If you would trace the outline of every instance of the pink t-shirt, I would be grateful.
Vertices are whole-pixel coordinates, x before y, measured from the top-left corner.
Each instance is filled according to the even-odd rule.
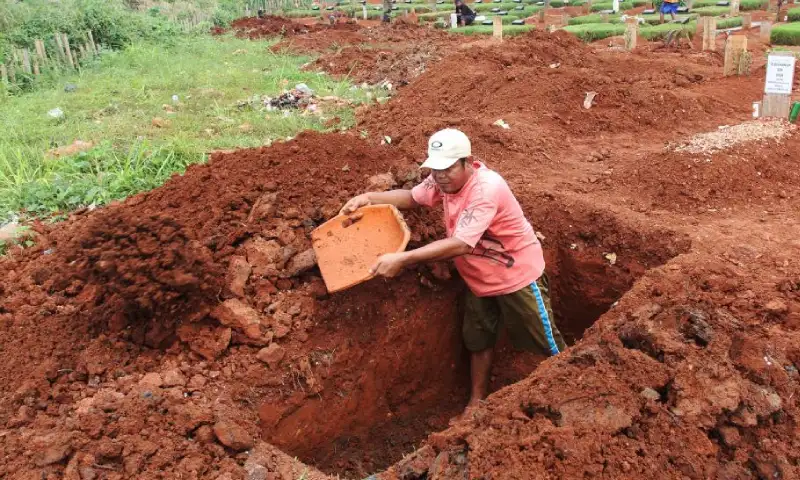
[[[541,244],[508,185],[500,175],[479,162],[473,162],[474,174],[457,194],[443,194],[431,175],[412,189],[412,196],[418,204],[431,207],[442,200],[448,237],[458,238],[473,248],[472,253],[454,258],[455,266],[473,293],[479,297],[500,295],[514,292],[535,282],[541,275],[545,267]]]

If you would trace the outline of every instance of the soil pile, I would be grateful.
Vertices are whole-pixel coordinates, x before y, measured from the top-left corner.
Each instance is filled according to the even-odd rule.
[[[505,149],[517,152],[556,154],[565,141],[581,143],[587,138],[621,133],[654,132],[657,138],[669,137],[673,128],[697,128],[702,125],[716,125],[719,118],[743,113],[744,108],[732,101],[732,96],[722,97],[701,89],[722,76],[717,70],[666,56],[627,55],[623,62],[614,54],[596,52],[565,32],[548,33],[533,32],[498,45],[460,49],[442,59],[435,69],[421,76],[412,88],[398,93],[397,100],[371,111],[363,119],[359,127],[381,135],[389,135],[400,145],[417,149],[424,148],[424,138],[445,125],[458,125],[474,136],[485,136],[487,142],[501,144]],[[510,125],[510,131],[503,131],[492,123],[500,119]],[[591,102],[586,102],[588,91],[597,93]]]
[[[356,24],[338,23],[332,26],[323,24],[305,25],[280,16],[267,15],[261,18],[257,17],[250,17],[242,18],[232,22],[231,26],[236,32],[237,36],[254,39],[281,35],[286,36],[301,35],[313,32],[355,31],[359,28]]]
[[[233,475],[241,479],[242,468],[227,454],[251,448],[258,433],[258,406],[270,404],[261,414],[275,430],[275,442],[295,452],[318,455],[325,466],[326,445],[346,430],[347,442],[338,444],[339,452],[350,444],[361,473],[386,466],[423,433],[445,420],[385,427],[386,434],[404,439],[367,455],[354,442],[387,421],[387,412],[416,403],[439,416],[426,391],[437,372],[423,367],[408,369],[390,387],[396,398],[385,399],[379,380],[400,369],[395,363],[409,353],[385,338],[401,341],[407,330],[389,331],[386,321],[404,311],[424,328],[428,313],[440,308],[442,321],[454,318],[452,293],[445,295],[433,283],[440,283],[424,269],[418,273],[430,287],[425,287],[410,273],[410,283],[395,294],[359,291],[328,300],[310,249],[309,233],[316,224],[336,214],[345,200],[370,185],[397,186],[420,180],[416,164],[387,148],[374,148],[352,135],[308,135],[268,148],[213,155],[208,165],[194,166],[161,188],[94,212],[77,214],[56,229],[41,228],[36,247],[3,258],[3,303],[0,342],[3,346],[1,422],[11,429],[2,436],[3,474],[20,479],[33,472],[48,474],[115,471],[124,476],[140,478],[164,471],[173,476]],[[311,406],[291,416],[308,397],[321,398],[327,399],[316,408],[343,413],[318,420],[299,442],[291,439]],[[415,231],[415,245],[441,235],[438,217],[412,215],[406,218]],[[437,337],[440,351],[459,360],[454,322]],[[397,353],[389,358],[375,354],[373,343],[382,339]],[[341,471],[351,468],[347,455],[335,457]],[[316,327],[329,332],[311,340],[309,333]],[[362,336],[375,323],[376,338]],[[364,368],[365,356],[372,358],[373,368]],[[355,408],[361,415],[343,416]],[[260,468],[280,469],[275,463]]]
[[[387,80],[396,86],[403,86],[424,72],[429,64],[437,61],[445,55],[448,49],[462,43],[462,39],[437,30],[401,23],[359,29],[358,31],[320,31],[289,37],[272,47],[273,51],[287,50],[300,53],[314,52],[323,54],[308,67],[312,69],[320,69],[332,75],[345,76],[355,82],[374,84]]]

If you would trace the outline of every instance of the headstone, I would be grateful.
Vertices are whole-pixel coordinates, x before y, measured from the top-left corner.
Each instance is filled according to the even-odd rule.
[[[612,9],[614,13],[615,13],[619,12],[620,6],[619,8],[620,3],[619,0],[613,0],[612,5]]]
[[[724,76],[740,75],[749,73],[749,64],[747,48],[747,39],[746,35],[731,35],[726,41],[724,61]]]
[[[502,19],[498,16],[493,17],[493,37],[501,42],[503,39],[503,28]]]
[[[770,44],[771,40],[772,22],[767,20],[762,20],[760,27],[760,39],[762,43],[766,44]]]
[[[455,13],[451,13],[450,17],[450,21],[451,27],[452,28],[454,29],[458,27],[458,15]]]
[[[639,27],[638,19],[635,17],[626,20],[626,28],[624,36],[626,50],[630,51],[634,50],[637,46],[638,41]]]
[[[740,10],[740,0],[731,0],[730,5],[730,15],[734,17],[739,16]]]
[[[743,30],[748,30],[752,28],[752,14],[747,13],[741,15],[742,21],[742,26]]]
[[[717,33],[716,24],[716,17],[702,17],[703,33],[703,42],[702,51],[716,51],[716,37]]]

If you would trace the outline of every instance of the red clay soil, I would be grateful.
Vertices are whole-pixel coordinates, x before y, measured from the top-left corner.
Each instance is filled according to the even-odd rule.
[[[273,51],[289,51],[299,53],[315,52],[322,54],[307,68],[324,71],[335,76],[343,76],[357,83],[376,84],[386,80],[397,86],[403,86],[424,72],[428,65],[439,60],[450,50],[463,43],[463,39],[437,30],[401,23],[395,23],[390,25],[381,25],[354,31],[321,31],[286,38],[272,47]]]
[[[262,18],[254,17],[247,17],[236,20],[231,23],[231,28],[235,31],[237,36],[254,39],[281,35],[288,36],[307,34],[313,32],[325,32],[354,31],[360,28],[356,25],[345,23],[338,23],[333,26],[322,24],[313,24],[309,25],[297,22],[283,17],[269,15]]]
[[[789,161],[800,146],[796,132],[779,145],[746,145],[712,155],[706,164],[663,147],[693,134],[747,119],[764,77],[722,78],[720,68],[684,53],[597,53],[564,34],[533,34],[501,44],[451,52],[388,102],[362,113],[358,130],[367,129],[368,139],[349,133],[308,133],[270,147],[218,154],[155,190],[94,211],[77,213],[58,225],[39,225],[35,247],[14,250],[2,260],[0,331],[0,477],[13,479],[162,478],[322,480],[326,473],[361,479],[375,472],[380,479],[546,478],[789,479],[799,477],[800,267],[797,263],[800,191]],[[310,251],[310,230],[335,214],[349,196],[371,189],[412,186],[422,178],[416,166],[430,132],[451,124],[470,134],[476,154],[505,176],[544,242],[557,322],[573,347],[553,359],[517,354],[502,340],[488,401],[448,427],[467,399],[468,361],[460,340],[458,295],[465,287],[446,264],[422,266],[390,281],[376,279],[339,294],[327,295]],[[414,248],[444,235],[436,210],[407,214]],[[592,109],[582,107],[585,91],[599,92]],[[378,145],[383,134],[393,137],[390,145]],[[511,129],[491,125],[502,117]]]

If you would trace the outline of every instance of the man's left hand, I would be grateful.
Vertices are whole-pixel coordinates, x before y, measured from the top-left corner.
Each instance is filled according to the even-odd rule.
[[[402,271],[405,266],[405,253],[392,253],[388,254],[382,255],[370,269],[370,274],[391,278],[397,276]]]

